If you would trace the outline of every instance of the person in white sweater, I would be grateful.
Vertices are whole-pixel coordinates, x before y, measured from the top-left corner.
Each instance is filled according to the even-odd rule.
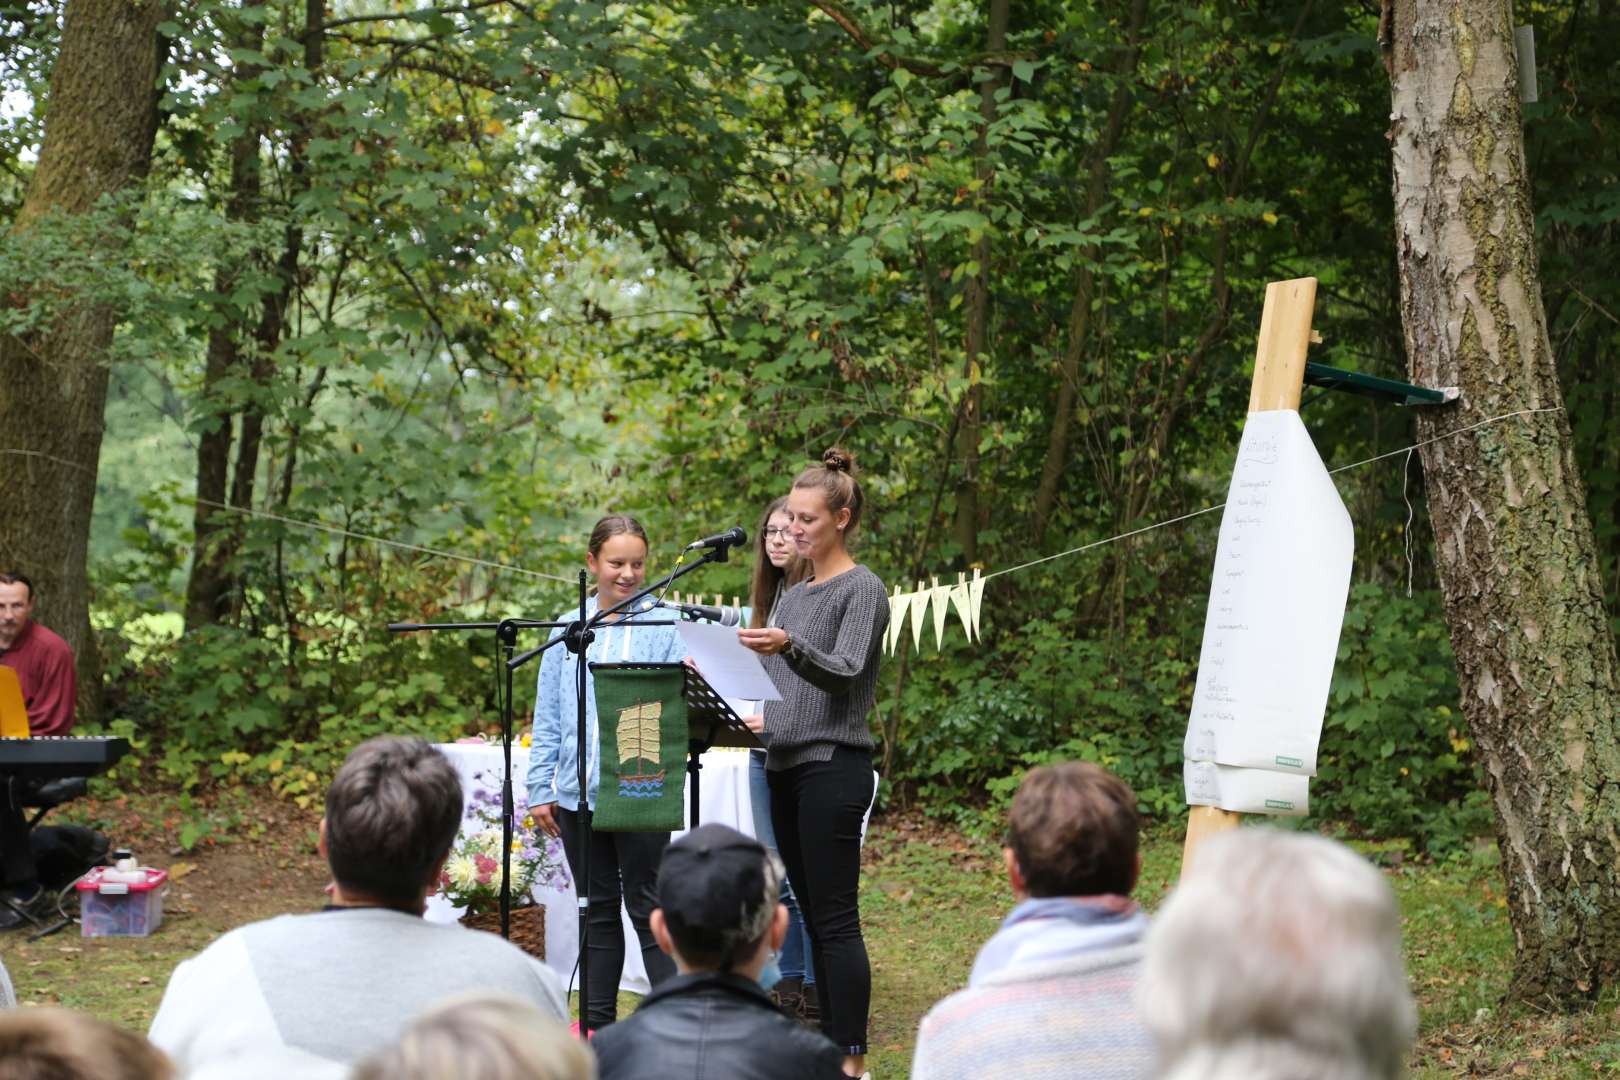
[[[352,751],[328,791],[318,844],[335,880],[331,903],[320,912],[285,915],[231,930],[174,971],[149,1032],[150,1040],[170,1055],[186,1077],[343,1077],[353,1062],[395,1041],[412,1018],[447,999],[475,991],[508,993],[565,1022],[566,1004],[555,974],[496,935],[423,921],[421,914],[459,829],[464,801],[458,775],[448,760],[421,739],[389,736],[372,739]]]

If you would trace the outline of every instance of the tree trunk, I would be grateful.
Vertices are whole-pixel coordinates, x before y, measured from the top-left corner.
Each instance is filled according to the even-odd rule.
[[[287,335],[297,300],[305,238],[296,205],[309,186],[307,149],[317,118],[313,110],[301,109],[288,135],[289,182],[285,195],[290,208],[282,249],[275,266],[276,289],[262,299],[251,342],[244,342],[247,321],[235,322],[211,334],[204,389],[245,373],[257,391],[233,409],[229,402],[212,402],[220,421],[199,440],[193,564],[188,587],[186,628],[190,629],[233,616],[239,611],[241,588],[228,566],[239,548],[245,519],[211,503],[249,511],[253,505],[266,418],[266,400],[275,376],[275,351]],[[247,122],[248,129],[233,148],[233,218],[256,221],[262,213],[262,173],[259,161],[260,132],[257,123]],[[324,57],[325,0],[305,0],[304,67],[311,74],[319,73]],[[242,46],[256,50],[262,45],[263,25],[246,26]],[[239,74],[244,82],[260,75],[258,68],[244,65]],[[233,413],[236,418],[236,460],[230,465]]]
[[[292,315],[297,304],[304,236],[299,214],[299,201],[309,188],[308,147],[318,116],[308,108],[300,110],[288,136],[289,181],[287,195],[289,211],[282,253],[277,265],[278,290],[266,298],[256,336],[256,350],[252,369],[255,384],[265,391],[274,377],[274,354],[292,325]],[[265,402],[262,395],[250,401],[242,413],[238,452],[232,483],[231,505],[246,510],[251,508],[266,415]],[[311,75],[318,76],[323,62],[325,0],[305,0],[304,67]]]
[[[1083,264],[1077,269],[1064,350],[1060,358],[1054,410],[1047,449],[1036,494],[1033,518],[1035,548],[1044,544],[1046,530],[1068,462],[1070,432],[1078,393],[1080,366],[1090,328],[1091,312],[1095,295],[1095,275],[1090,265],[1100,259],[1099,249],[1091,245],[1079,256]],[[1147,0],[1131,0],[1125,48],[1111,72],[1117,80],[1097,143],[1090,147],[1085,216],[1091,219],[1105,200],[1111,173],[1109,162],[1122,135],[1133,98],[1134,77],[1141,53],[1141,31],[1146,18]]]
[[[228,568],[241,525],[225,507],[236,406],[222,387],[237,375],[244,362],[240,342],[245,324],[240,312],[233,312],[209,333],[201,405],[212,421],[198,436],[192,565],[187,585],[185,624],[187,632],[229,618],[237,586]],[[227,218],[234,222],[256,221],[261,211],[260,125],[243,117],[244,130],[231,143],[230,195],[226,207]],[[235,290],[240,269],[223,265],[215,271],[215,293],[229,298]],[[240,46],[256,51],[263,47],[262,23],[245,27]],[[242,81],[259,76],[259,68],[245,64],[239,75]]]
[[[107,358],[118,314],[103,298],[69,301],[51,324],[25,337],[0,337],[0,434],[6,461],[0,472],[0,564],[22,568],[35,580],[38,592],[36,617],[66,638],[78,660],[81,720],[99,716],[100,664],[88,618],[87,554],[108,379]],[[146,174],[155,133],[160,44],[156,28],[165,11],[160,0],[69,0],[64,13],[60,49],[52,71],[46,123],[39,158],[15,226],[20,232],[48,215],[86,214],[105,196],[123,190]],[[92,240],[108,262],[119,259],[125,240],[118,230],[103,230]],[[62,280],[54,287],[70,291],[74,283]]]
[[[977,269],[969,276],[965,296],[966,320],[964,375],[969,381],[961,407],[956,454],[960,463],[956,493],[955,532],[964,562],[970,565],[978,561],[977,538],[980,517],[979,500],[979,448],[983,394],[982,368],[988,344],[990,262],[992,251],[988,225],[971,251]],[[974,202],[982,211],[994,179],[994,167],[989,158],[988,131],[998,112],[995,92],[1007,83],[1006,67],[992,67],[993,75],[980,83],[980,109],[981,123],[976,149],[976,178],[980,183]],[[1011,0],[991,0],[986,41],[986,51],[994,58],[1005,51]]]
[[[1404,328],[1412,381],[1427,386],[1460,385],[1461,404],[1420,413],[1420,435],[1441,440],[1422,448],[1423,464],[1462,702],[1492,797],[1517,953],[1510,997],[1564,1007],[1593,998],[1620,958],[1620,782],[1616,650],[1605,615],[1593,534],[1565,413],[1536,413],[1444,437],[1500,413],[1562,407],[1541,297],[1509,11],[1505,0],[1398,0],[1385,12],[1386,60],[1392,82],[1393,187]]]

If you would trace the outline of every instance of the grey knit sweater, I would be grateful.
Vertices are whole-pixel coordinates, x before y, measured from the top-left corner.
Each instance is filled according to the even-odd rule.
[[[866,719],[875,699],[879,652],[890,613],[883,582],[865,566],[858,565],[823,582],[807,581],[785,591],[773,612],[773,623],[788,632],[790,644],[784,653],[764,658],[764,665],[784,700],[766,703],[763,713],[769,749],[767,768],[777,771],[808,762],[827,762],[838,745],[870,750],[874,744]]]

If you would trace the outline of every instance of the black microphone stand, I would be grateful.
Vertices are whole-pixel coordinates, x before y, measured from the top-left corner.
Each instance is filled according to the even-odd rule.
[[[504,683],[500,709],[502,729],[503,765],[501,790],[502,844],[502,868],[500,892],[500,933],[503,938],[510,938],[510,863],[513,834],[515,830],[515,802],[511,779],[514,728],[513,709],[513,671],[512,656],[519,629],[548,628],[573,625],[562,622],[521,619],[504,619],[497,622],[434,623],[389,623],[386,628],[391,632],[458,630],[494,630],[498,645],[505,655]]]
[[[678,566],[667,575],[609,609],[588,613],[588,574],[583,569],[579,573],[579,619],[569,622],[507,618],[496,622],[444,623],[389,623],[389,632],[493,629],[504,654],[504,691],[501,704],[503,767],[501,797],[503,830],[500,917],[501,937],[510,937],[510,861],[515,812],[511,775],[513,731],[513,672],[560,642],[576,657],[578,780],[582,803],[578,817],[580,875],[576,881],[578,932],[580,1037],[589,1037],[587,964],[591,811],[589,807],[586,687],[588,679],[587,653],[597,625],[706,564],[729,561],[729,546],[722,543],[706,549],[700,558],[687,567]],[[518,630],[533,628],[563,628],[563,632],[521,655],[513,656]],[[631,625],[673,625],[673,621],[636,622]],[[738,528],[739,544],[747,539]]]

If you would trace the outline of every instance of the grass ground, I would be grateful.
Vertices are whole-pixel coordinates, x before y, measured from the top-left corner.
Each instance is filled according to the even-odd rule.
[[[313,850],[313,817],[283,804],[243,795],[224,805],[188,806],[183,813],[155,800],[79,804],[78,814],[176,875],[161,930],[147,939],[79,939],[71,930],[30,945],[20,933],[0,934],[0,952],[24,1003],[68,1005],[139,1030],[147,1026],[174,965],[232,926],[283,911],[319,908],[327,872]],[[1484,845],[1471,856],[1438,864],[1409,860],[1384,868],[1403,905],[1409,974],[1421,1009],[1422,1028],[1412,1067],[1417,1078],[1466,1076],[1567,1078],[1620,1075],[1620,993],[1610,990],[1587,1012],[1562,1017],[1501,1008],[1513,951],[1493,848]],[[874,971],[870,1066],[884,1080],[907,1075],[917,1023],[934,1001],[964,984],[978,946],[993,932],[1008,904],[998,850],[915,816],[890,816],[873,822],[863,880],[863,914]],[[1169,890],[1179,867],[1180,836],[1167,829],[1146,838],[1141,899],[1151,907]],[[178,850],[181,833],[204,837],[193,851]]]

